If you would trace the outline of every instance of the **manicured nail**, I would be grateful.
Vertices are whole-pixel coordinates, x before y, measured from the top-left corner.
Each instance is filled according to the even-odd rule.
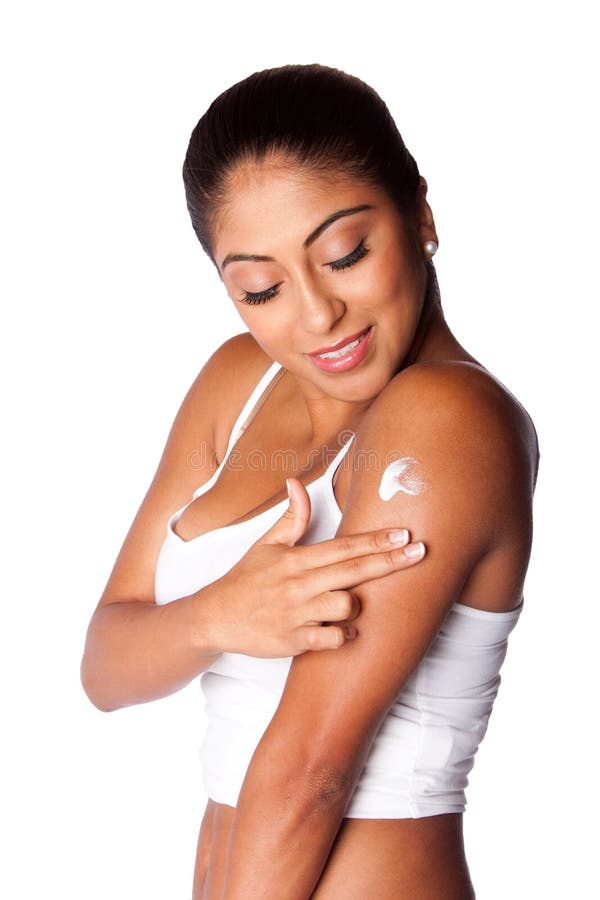
[[[422,542],[408,544],[404,551],[405,555],[410,558],[417,558],[423,556],[425,552],[425,548],[423,542]]]
[[[409,539],[409,534],[407,529],[400,529],[398,530],[393,530],[388,533],[388,538],[391,543],[398,544],[402,545],[407,543]]]

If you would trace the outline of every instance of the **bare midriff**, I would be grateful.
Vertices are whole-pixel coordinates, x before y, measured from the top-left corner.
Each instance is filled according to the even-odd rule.
[[[318,882],[310,896],[315,900],[443,900],[476,900],[465,856],[461,813],[447,813],[414,819],[368,819],[344,818]],[[226,876],[227,854],[231,829],[235,814],[233,807],[209,799],[201,825],[195,869],[193,900],[221,900]]]

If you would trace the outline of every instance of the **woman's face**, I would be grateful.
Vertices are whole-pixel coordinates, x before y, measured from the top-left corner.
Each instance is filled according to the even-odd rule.
[[[421,223],[410,230],[385,191],[344,175],[320,177],[298,167],[271,163],[240,165],[228,185],[227,198],[214,231],[213,252],[224,284],[246,326],[266,353],[311,386],[312,396],[324,394],[350,402],[368,401],[378,394],[408,358],[423,308],[427,274],[420,242],[436,236],[430,228],[420,236]],[[366,340],[344,356],[321,362],[310,355],[352,338],[368,329]],[[420,221],[431,217],[422,191]]]

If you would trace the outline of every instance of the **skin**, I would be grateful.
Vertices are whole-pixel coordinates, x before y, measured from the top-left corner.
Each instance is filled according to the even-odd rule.
[[[527,458],[532,472],[537,464],[537,442],[531,420],[515,399],[460,345],[446,324],[436,293],[427,287],[427,265],[421,249],[426,241],[438,239],[423,180],[416,222],[406,223],[384,191],[341,175],[321,179],[276,157],[263,164],[246,164],[231,175],[227,200],[214,227],[213,251],[218,267],[228,254],[249,254],[272,257],[271,261],[235,260],[219,270],[223,284],[251,335],[240,349],[240,371],[256,370],[257,358],[264,358],[263,372],[274,359],[286,368],[282,378],[239,443],[242,463],[231,476],[237,491],[214,496],[215,503],[191,504],[177,523],[178,533],[187,538],[254,513],[279,501],[282,471],[257,479],[243,464],[244,455],[259,443],[262,448],[291,447],[302,455],[324,446],[337,449],[339,433],[351,429],[360,434],[360,424],[375,399],[407,367],[438,366],[434,377],[456,381],[455,363],[461,363],[460,378],[493,393],[510,428],[526,434]],[[365,897],[420,900],[470,900],[474,895],[463,846],[462,814],[455,813],[412,819],[342,819],[312,897],[322,900],[351,900]],[[194,900],[223,898],[236,810],[209,800],[200,829],[194,879]],[[507,541],[492,560],[477,566],[459,601],[498,612],[512,607],[507,584],[526,568],[526,537],[518,547],[507,526]],[[343,375],[319,371],[306,354],[372,325],[374,346],[368,360]],[[336,220],[306,249],[303,244],[307,236],[334,211],[365,205],[373,208]],[[344,511],[351,481],[352,447],[349,467],[340,467],[334,482],[336,501]],[[327,264],[350,254],[363,238],[370,251],[354,266],[334,272]],[[261,292],[279,284],[277,297],[255,306],[244,302],[244,292]],[[217,430],[217,455],[224,451],[232,421],[225,414]],[[302,478],[310,482],[319,472],[315,465]]]

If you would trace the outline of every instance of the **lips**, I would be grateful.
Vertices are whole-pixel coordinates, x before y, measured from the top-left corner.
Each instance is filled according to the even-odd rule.
[[[358,332],[344,338],[335,344],[330,346],[321,348],[308,354],[309,356],[314,356],[335,351],[340,349],[349,343],[366,334],[370,327],[370,326]]]

